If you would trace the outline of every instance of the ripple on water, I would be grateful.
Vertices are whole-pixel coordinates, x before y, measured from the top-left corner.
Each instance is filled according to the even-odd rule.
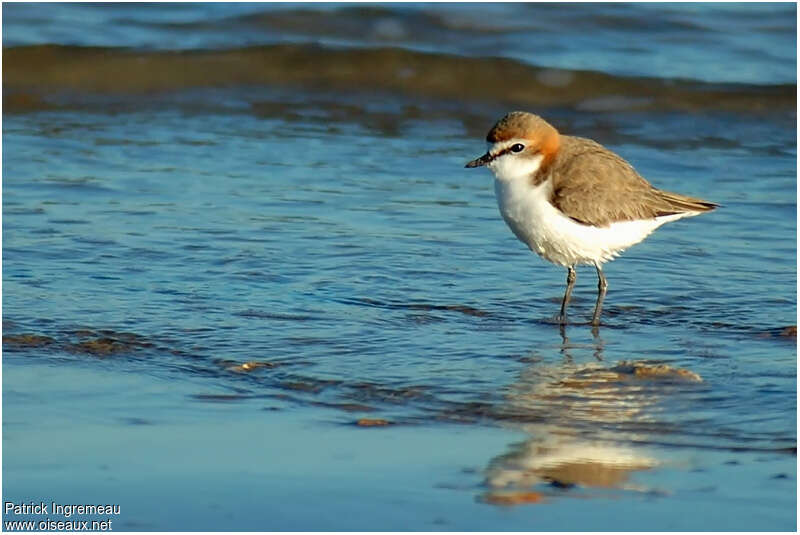
[[[360,434],[351,444],[417,429],[424,435],[510,430],[518,439],[491,452],[463,486],[491,505],[551,504],[566,497],[662,497],[678,491],[696,469],[727,491],[753,484],[740,474],[720,483],[718,469],[759,471],[768,458],[792,459],[796,446],[796,254],[794,121],[757,109],[777,93],[779,111],[795,99],[794,86],[743,88],[660,82],[540,69],[504,60],[478,60],[405,51],[362,52],[289,46],[225,50],[221,58],[307,57],[337,80],[339,68],[380,57],[393,74],[385,81],[348,80],[334,91],[255,87],[171,92],[86,95],[59,108],[4,116],[4,372],[35,366],[65,374],[100,369],[125,377],[145,377],[161,395],[175,387],[181,393],[175,406],[142,409],[122,391],[113,393],[115,404],[130,404],[112,421],[157,428],[187,419],[246,418],[253,427],[308,413],[325,431]],[[488,174],[465,176],[463,164],[482,150],[486,128],[509,105],[529,108],[540,97],[534,108],[567,132],[597,138],[624,155],[659,186],[701,196],[710,191],[723,208],[704,217],[667,226],[606,268],[611,287],[602,324],[595,332],[587,325],[596,294],[595,274],[580,268],[570,323],[562,330],[554,320],[563,291],[564,272],[537,259],[513,238],[498,215]],[[605,100],[615,113],[575,111],[576,104],[596,96],[590,81],[607,81],[609,95],[656,93],[642,110],[637,102]],[[55,56],[82,53],[81,67],[117,71],[133,59],[127,51],[55,49]],[[511,72],[548,90],[523,99],[496,94],[496,75]],[[394,75],[408,61],[446,76],[462,69],[439,90]],[[448,97],[484,66],[489,68],[487,101],[454,100]],[[144,78],[179,72],[186,54],[145,52],[139,70],[164,60]],[[63,406],[63,392],[55,390],[40,394],[53,407]],[[193,55],[192,69],[202,69],[216,52]],[[372,93],[375,85],[396,87],[397,93]],[[762,178],[742,189],[741,176]],[[12,385],[17,392],[40,385]],[[456,437],[460,449],[475,446]]]

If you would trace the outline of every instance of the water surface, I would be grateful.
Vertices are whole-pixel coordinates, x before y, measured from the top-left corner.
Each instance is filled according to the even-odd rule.
[[[796,523],[796,341],[789,326],[796,324],[796,154],[795,5],[257,5],[55,5],[49,10],[4,4],[3,231],[3,500],[120,503],[117,530],[727,530],[793,530]],[[588,325],[596,287],[593,268],[579,269],[570,325],[561,331],[555,322],[566,273],[528,253],[499,218],[489,172],[463,169],[464,163],[483,152],[485,132],[502,112],[519,107],[540,113],[564,132],[594,138],[626,157],[654,185],[721,203],[714,213],[668,225],[606,267],[610,286],[602,326],[594,334]]]

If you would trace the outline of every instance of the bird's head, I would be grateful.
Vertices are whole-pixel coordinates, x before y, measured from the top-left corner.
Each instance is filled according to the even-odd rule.
[[[487,166],[499,180],[512,180],[522,177],[528,177],[546,169],[558,152],[560,145],[560,136],[556,129],[539,116],[525,112],[516,111],[507,114],[492,127],[486,138],[489,148],[486,154],[466,164],[467,168]]]

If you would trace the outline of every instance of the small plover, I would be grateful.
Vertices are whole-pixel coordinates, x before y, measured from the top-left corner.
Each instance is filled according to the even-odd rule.
[[[506,115],[491,128],[486,138],[490,146],[486,154],[466,164],[468,168],[487,166],[495,176],[495,192],[501,215],[516,237],[544,259],[567,268],[567,283],[561,306],[559,321],[566,324],[566,312],[576,278],[575,266],[579,264],[595,265],[598,276],[598,294],[591,325],[598,326],[608,285],[601,266],[629,247],[640,242],[664,223],[710,211],[717,207],[715,203],[657,189],[639,175],[626,160],[592,140],[560,134],[554,127],[537,115],[516,111]]]

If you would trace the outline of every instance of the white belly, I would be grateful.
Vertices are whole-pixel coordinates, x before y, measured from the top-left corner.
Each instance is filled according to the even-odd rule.
[[[549,201],[552,191],[551,181],[547,180],[538,186],[532,187],[527,180],[495,180],[495,191],[501,215],[516,236],[534,252],[549,261],[566,267],[577,264],[594,264],[599,265],[612,259],[629,247],[641,241],[662,224],[691,214],[681,214],[650,219],[614,223],[606,227],[595,227],[581,224],[559,212]]]

